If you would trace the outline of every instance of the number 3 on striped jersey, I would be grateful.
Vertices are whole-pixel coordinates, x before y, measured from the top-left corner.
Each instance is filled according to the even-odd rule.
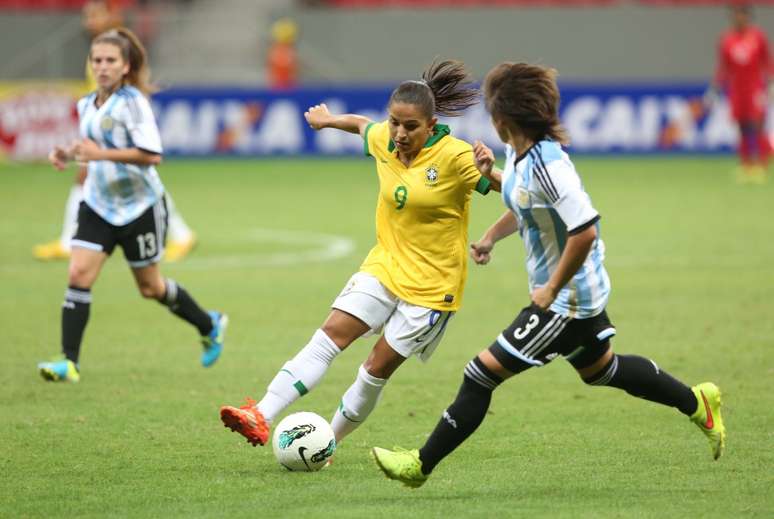
[[[537,314],[532,314],[523,330],[520,328],[516,328],[513,333],[514,337],[518,340],[520,340],[524,338],[539,324],[540,320]]]
[[[407,193],[407,189],[404,185],[399,185],[396,189],[394,193],[394,198],[397,204],[396,209],[400,210],[405,207],[406,202],[408,197]]]

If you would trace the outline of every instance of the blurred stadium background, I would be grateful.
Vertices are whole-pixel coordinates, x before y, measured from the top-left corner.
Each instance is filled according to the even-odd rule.
[[[714,0],[336,0],[321,1],[252,0],[109,0],[113,14],[141,36],[148,48],[157,84],[163,88],[154,102],[168,155],[239,155],[352,154],[360,150],[358,139],[310,132],[303,123],[302,112],[311,103],[327,100],[332,108],[382,114],[387,93],[397,80],[415,78],[435,56],[463,59],[480,80],[491,65],[502,60],[528,60],[552,65],[560,70],[563,93],[563,117],[572,137],[574,152],[607,153],[730,153],[737,137],[724,102],[707,109],[699,101],[715,66],[717,36],[729,21],[725,2]],[[75,115],[68,107],[84,76],[84,58],[91,35],[84,25],[83,0],[0,0],[0,71],[0,148],[8,159],[25,160],[44,156],[53,141],[74,133]],[[453,126],[460,137],[497,143],[482,109],[473,110]],[[756,7],[755,21],[764,28],[774,26],[774,9],[768,1]],[[273,49],[277,35],[290,42],[290,54]]]
[[[0,393],[0,517],[407,517],[749,517],[773,517],[772,362],[774,261],[772,185],[736,185],[733,175],[736,134],[724,100],[707,110],[700,100],[715,67],[717,34],[729,24],[725,2],[709,0],[111,0],[109,17],[134,29],[147,45],[159,91],[153,98],[166,154],[159,173],[200,240],[197,249],[181,263],[164,265],[163,272],[194,290],[200,302],[228,312],[232,321],[223,358],[210,371],[200,369],[195,334],[137,295],[120,253],[108,263],[94,290],[95,303],[84,345],[80,385],[44,384],[34,365],[58,352],[61,298],[66,282],[66,262],[34,262],[32,244],[57,236],[74,166],[63,175],[43,161],[51,146],[78,136],[74,101],[87,90],[84,71],[90,33],[84,26],[84,0],[0,0],[0,277],[1,367],[6,389]],[[408,361],[394,377],[377,411],[341,448],[332,469],[313,475],[287,474],[266,450],[252,449],[221,427],[217,407],[260,394],[279,366],[294,354],[323,319],[332,300],[373,244],[374,173],[358,138],[330,130],[314,133],[303,122],[303,110],[324,100],[332,109],[382,117],[390,90],[401,80],[415,78],[435,56],[464,59],[478,79],[500,60],[536,61],[559,69],[563,97],[562,116],[572,136],[571,154],[600,214],[613,286],[610,314],[618,329],[617,351],[644,354],[692,384],[711,378],[723,388],[730,447],[721,462],[710,460],[704,438],[672,410],[635,402],[615,392],[584,387],[565,362],[520,377],[496,393],[490,415],[477,435],[445,463],[420,492],[408,493],[382,479],[368,457],[368,447],[420,444],[458,388],[462,368],[528,300],[521,244],[513,238],[486,269],[470,267],[465,302],[429,366]],[[368,349],[362,343],[337,361],[316,390],[291,408],[330,416]],[[500,147],[480,106],[451,122],[453,134]],[[497,196],[473,199],[469,238],[476,239],[503,210]],[[757,2],[754,21],[772,36],[774,5]]]

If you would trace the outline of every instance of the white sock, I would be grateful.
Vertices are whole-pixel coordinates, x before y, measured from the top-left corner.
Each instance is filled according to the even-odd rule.
[[[375,377],[369,374],[361,364],[356,380],[343,396],[339,407],[335,413],[331,423],[337,443],[356,429],[362,423],[366,420],[377,404],[387,380]]]
[[[83,199],[83,187],[79,184],[73,184],[71,188],[66,204],[62,229],[62,233],[60,237],[60,242],[63,249],[67,251],[71,251],[71,240],[75,233],[77,228],[77,224],[78,212],[80,203]]]
[[[171,196],[168,192],[165,195],[167,204],[168,218],[168,225],[169,241],[176,242],[188,241],[192,236],[192,231],[183,219],[181,215],[177,209]]]
[[[331,363],[341,351],[337,345],[319,328],[314,334],[308,344],[291,360],[287,361],[268,386],[267,392],[257,406],[262,415],[270,424],[287,407],[297,399],[313,389],[320,382]]]

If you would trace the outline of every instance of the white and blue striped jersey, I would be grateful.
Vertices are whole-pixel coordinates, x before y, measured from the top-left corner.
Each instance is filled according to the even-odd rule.
[[[123,86],[111,95],[98,109],[95,105],[96,91],[79,100],[78,107],[80,135],[96,142],[100,147],[112,149],[137,148],[154,153],[163,153],[158,128],[148,100],[139,90],[131,86]],[[163,196],[164,188],[154,166],[123,163],[103,160],[88,162],[88,174],[84,187],[84,202],[109,223],[118,226],[126,225],[137,218]]]
[[[583,186],[573,164],[557,142],[544,140],[535,144],[521,156],[517,157],[511,146],[506,146],[506,164],[502,178],[502,194],[505,205],[518,216],[520,234],[526,249],[526,266],[528,274],[530,291],[546,284],[557,267],[569,235],[593,225],[597,226],[598,236],[581,268],[566,286],[562,288],[550,308],[555,313],[573,318],[589,318],[601,313],[606,306],[611,286],[609,278],[603,264],[605,248],[599,234],[599,216]]]

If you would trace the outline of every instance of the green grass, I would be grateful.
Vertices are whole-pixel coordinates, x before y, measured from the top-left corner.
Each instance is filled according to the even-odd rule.
[[[232,319],[223,359],[209,371],[199,367],[197,335],[158,305],[139,298],[120,252],[110,260],[93,290],[94,302],[82,356],[82,383],[73,386],[43,383],[34,365],[58,352],[61,302],[66,283],[66,263],[35,263],[30,256],[31,245],[58,235],[62,208],[71,177],[44,166],[4,166],[0,172],[0,262],[3,390],[0,394],[0,517],[133,517],[497,517],[773,517],[774,417],[771,383],[774,378],[774,217],[774,186],[738,186],[729,177],[730,159],[578,159],[577,163],[600,214],[613,290],[608,312],[618,329],[615,350],[645,355],[689,384],[711,379],[723,388],[729,438],[726,456],[713,463],[703,435],[676,411],[634,399],[613,389],[585,387],[564,361],[518,376],[496,392],[488,419],[468,442],[440,465],[424,488],[411,492],[383,478],[367,455],[369,446],[420,446],[457,390],[464,364],[494,338],[528,300],[521,244],[515,238],[500,244],[488,268],[471,267],[464,305],[429,365],[408,361],[395,375],[371,419],[343,444],[331,469],[312,474],[288,473],[275,462],[269,448],[253,448],[220,425],[218,406],[239,403],[247,394],[258,398],[280,365],[293,355],[323,321],[330,303],[372,245],[376,181],[369,161],[169,161],[160,171],[201,243],[189,260],[163,268],[207,307],[226,310]],[[291,408],[330,416],[370,347],[372,340],[358,342],[338,358],[320,386]],[[306,245],[301,233],[336,235],[353,240],[354,252],[333,261],[281,264],[276,254],[310,252],[321,244]],[[475,198],[470,229],[474,239],[503,211],[497,195]]]

